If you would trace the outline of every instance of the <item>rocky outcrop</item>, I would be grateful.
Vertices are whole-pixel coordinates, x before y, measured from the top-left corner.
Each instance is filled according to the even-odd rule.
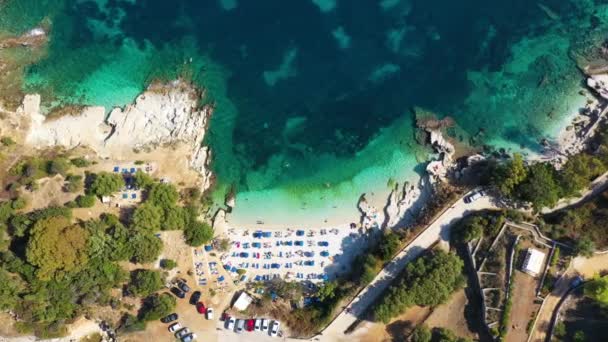
[[[604,74],[600,74],[602,75],[596,75],[592,76],[587,79],[587,83],[588,87],[592,89],[599,95],[604,99],[608,99],[608,75]]]
[[[377,208],[371,205],[368,202],[365,197],[364,193],[359,199],[357,206],[361,214],[361,218],[360,222],[362,227],[365,229],[380,228],[384,220]]]
[[[210,106],[198,107],[201,94],[197,89],[182,81],[175,81],[169,84],[155,84],[137,98],[134,103],[123,108],[114,108],[106,119],[104,107],[86,107],[77,115],[66,115],[54,118],[47,118],[39,113],[40,97],[36,95],[29,95],[25,97],[22,113],[31,117],[31,127],[27,135],[26,142],[35,147],[41,148],[59,146],[70,148],[82,145],[88,146],[104,157],[119,158],[124,151],[139,150],[180,143],[190,146],[190,167],[200,173],[203,179],[203,189],[209,188],[211,175],[207,167],[210,153],[208,147],[202,145],[203,140],[212,110]]]
[[[441,180],[446,178],[449,170],[453,165],[453,156],[455,152],[454,146],[444,138],[442,133],[438,130],[429,129],[427,130],[430,135],[430,141],[432,146],[439,155],[439,159],[431,162],[427,166],[426,171],[432,176]]]
[[[47,42],[47,35],[45,30],[41,27],[37,27],[32,29],[24,34],[18,37],[10,37],[0,41],[0,49],[7,48],[12,48],[20,46],[26,47],[31,46],[39,46]]]
[[[384,209],[385,218],[384,219],[383,228],[398,228],[397,225],[403,221],[409,214],[416,210],[415,202],[420,198],[424,185],[424,181],[422,177],[418,186],[411,185],[406,181],[401,188],[397,187],[391,191],[386,207]]]

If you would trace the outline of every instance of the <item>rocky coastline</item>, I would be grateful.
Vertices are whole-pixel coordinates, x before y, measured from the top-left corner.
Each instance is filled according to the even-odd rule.
[[[91,148],[102,158],[123,159],[127,153],[153,149],[157,147],[183,144],[189,147],[189,167],[201,175],[201,191],[211,187],[212,175],[209,169],[210,152],[208,147],[202,144],[213,109],[210,105],[199,107],[203,94],[192,85],[182,80],[177,80],[166,84],[154,83],[130,105],[123,108],[113,108],[107,116],[105,107],[85,107],[76,115],[65,115],[57,117],[47,117],[40,113],[40,95],[26,95],[17,114],[29,119],[30,125],[24,140],[26,144],[37,149],[51,148],[58,146],[69,148],[84,146]]]

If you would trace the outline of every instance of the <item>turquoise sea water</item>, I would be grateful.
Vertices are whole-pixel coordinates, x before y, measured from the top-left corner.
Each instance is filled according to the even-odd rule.
[[[296,219],[328,219],[342,209],[350,211],[361,192],[386,192],[388,180],[413,179],[430,153],[415,143],[413,105],[456,118],[455,138],[467,142],[538,151],[541,137],[554,137],[563,120],[584,99],[577,94],[582,79],[569,55],[608,25],[608,13],[603,1],[531,0],[494,1],[400,0],[355,1],[337,0],[248,1],[226,0],[185,0],[174,2],[159,0],[0,0],[0,31],[19,34],[45,20],[52,25],[47,57],[28,68],[23,89],[44,93],[48,108],[62,104],[121,106],[131,102],[151,80],[186,76],[209,90],[209,100],[217,104],[206,141],[214,151],[213,168],[218,178],[218,193],[233,185],[238,192],[234,222],[245,223],[258,219],[281,223]]]

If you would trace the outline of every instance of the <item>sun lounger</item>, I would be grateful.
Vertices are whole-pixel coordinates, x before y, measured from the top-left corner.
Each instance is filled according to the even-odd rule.
[[[296,232],[296,236],[303,236],[305,235],[305,231],[303,230],[299,230]]]
[[[327,257],[329,256],[329,252],[327,251],[324,251],[320,252],[320,255],[323,257]]]
[[[329,243],[326,241],[319,241],[318,244],[318,246],[325,247],[329,246]]]
[[[127,199],[128,198],[128,194],[124,193],[123,192],[122,197],[123,199]]]
[[[136,169],[134,168],[130,168],[130,173],[135,173],[136,171]]]
[[[304,246],[304,242],[302,241],[295,241],[295,245],[298,246]]]
[[[132,194],[131,197],[132,199],[136,199],[137,197],[137,195],[136,194]]]
[[[120,171],[120,167],[119,166],[115,166],[113,169],[113,172],[119,172]]]

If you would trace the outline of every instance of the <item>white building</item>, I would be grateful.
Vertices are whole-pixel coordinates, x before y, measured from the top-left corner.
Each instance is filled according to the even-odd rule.
[[[252,297],[247,294],[248,293],[242,292],[234,303],[233,308],[237,309],[238,311],[242,311],[246,310],[249,305],[250,305],[252,301]]]
[[[545,258],[545,253],[530,247],[527,251],[525,259],[523,265],[523,272],[527,273],[533,276],[538,276],[542,271],[543,266]]]

